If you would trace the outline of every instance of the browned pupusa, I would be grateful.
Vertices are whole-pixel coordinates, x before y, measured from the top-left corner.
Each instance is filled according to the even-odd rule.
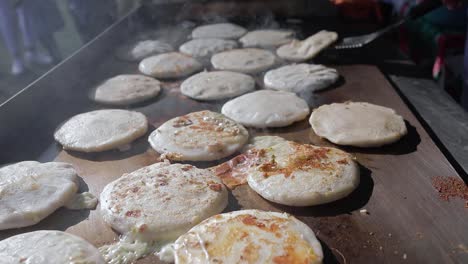
[[[226,189],[220,180],[208,170],[199,169],[191,165],[171,164],[164,162],[151,165],[125,175],[107,185],[101,195],[101,212],[105,221],[121,233],[141,241],[162,241],[174,239],[202,220],[223,210],[227,204],[227,193]]]
[[[250,187],[266,199],[278,203],[293,206],[307,206],[321,204],[340,199],[351,193],[359,185],[359,170],[357,165],[350,154],[335,148],[321,147],[284,140],[278,137],[262,136],[253,139],[253,149],[255,145],[262,146],[265,154],[258,159],[257,165],[250,168],[247,173],[247,181]]]
[[[195,263],[249,263],[254,264],[273,263],[277,264],[296,263],[312,264],[321,263],[323,256],[322,249],[312,230],[292,216],[284,213],[268,212],[257,210],[241,210],[214,216],[204,221],[179,238],[174,244],[176,264]]]
[[[194,112],[186,115],[174,118],[168,121],[155,130],[149,137],[149,142],[154,149],[169,159],[178,160],[206,161],[219,159],[230,155],[241,148],[248,141],[248,134],[247,129],[221,114],[206,110],[204,111]]]

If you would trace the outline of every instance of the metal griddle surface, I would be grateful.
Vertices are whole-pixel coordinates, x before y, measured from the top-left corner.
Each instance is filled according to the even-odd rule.
[[[400,263],[468,263],[468,211],[461,200],[442,201],[430,183],[433,176],[459,176],[394,89],[376,67],[367,65],[336,66],[343,78],[340,83],[334,87],[306,97],[311,109],[327,103],[351,101],[364,101],[393,108],[405,118],[410,133],[397,143],[379,148],[365,149],[345,147],[338,147],[354,154],[361,165],[361,182],[358,188],[347,198],[328,204],[303,208],[283,206],[266,201],[246,186],[237,187],[232,193],[227,211],[252,208],[291,213],[310,226],[321,241],[326,256],[325,263]],[[42,161],[61,161],[73,164],[83,179],[82,189],[98,195],[106,184],[126,173],[158,161],[158,154],[150,148],[147,142],[148,134],[134,142],[128,152],[112,151],[90,154],[63,151],[59,145],[53,142],[53,128],[48,128],[48,143],[38,153],[24,156]],[[74,211],[60,209],[35,226],[13,230],[0,231],[0,239],[24,232],[43,229],[59,229],[78,235],[98,246],[114,242],[118,236],[102,221],[99,211]],[[125,63],[116,61],[111,55],[87,71],[91,77],[72,85],[75,92],[62,95],[62,103],[74,104],[61,114],[59,109],[44,106],[55,119],[49,122],[56,125],[75,114],[105,107],[89,101],[86,97],[87,92],[95,85],[109,77],[122,73],[137,73],[137,63]],[[200,102],[187,98],[179,92],[180,81],[165,82],[162,94],[153,100],[128,109],[144,112],[152,125],[150,132],[168,119],[194,111],[206,109],[219,111],[224,101],[214,102]],[[264,130],[250,129],[251,136],[260,135],[278,135],[291,140],[323,146],[334,146],[312,133],[309,123],[305,120],[284,128]],[[159,263],[156,257],[148,256],[137,263]],[[213,166],[219,162],[194,163],[200,167]],[[366,209],[369,214],[360,214],[359,209]],[[20,151],[28,152],[27,146]]]

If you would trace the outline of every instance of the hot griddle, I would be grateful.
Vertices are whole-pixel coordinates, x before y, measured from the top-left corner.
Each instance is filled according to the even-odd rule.
[[[326,263],[468,263],[468,211],[461,200],[442,201],[430,183],[433,176],[459,176],[420,123],[380,71],[373,65],[335,65],[342,77],[338,85],[314,94],[303,95],[312,109],[326,103],[352,101],[364,101],[393,108],[405,118],[409,133],[399,142],[385,147],[368,149],[337,146],[356,156],[361,172],[361,184],[348,198],[324,205],[308,207],[292,207],[279,205],[266,201],[244,184],[231,192],[227,211],[251,208],[291,213],[306,223],[314,230],[324,249]],[[202,102],[189,99],[180,93],[179,86],[182,80],[164,82],[162,92],[157,98],[128,108],[143,113],[148,117],[151,127],[147,135],[132,143],[131,149],[123,152],[119,150],[88,154],[62,150],[60,145],[54,142],[53,133],[57,126],[75,114],[108,107],[97,104],[88,99],[88,94],[91,89],[104,80],[118,74],[138,72],[136,63],[123,62],[116,59],[114,53],[117,46],[143,32],[170,28],[170,24],[149,25],[141,22],[137,11],[117,23],[93,41],[0,107],[0,140],[1,144],[0,163],[9,163],[23,160],[60,161],[72,163],[82,178],[80,189],[99,195],[104,186],[121,175],[158,161],[160,156],[146,142],[149,133],[168,119],[191,112],[205,109],[219,111],[225,101]],[[35,226],[20,229],[0,231],[0,239],[24,232],[43,229],[63,230],[81,236],[97,246],[111,243],[117,239],[117,234],[102,221],[99,211],[72,211],[61,208]],[[249,129],[251,135],[277,135],[291,140],[323,146],[335,146],[313,134],[309,123],[305,120],[284,128],[258,130]],[[178,35],[171,40],[175,45],[182,44],[194,23],[186,23],[181,27],[176,27]],[[292,28],[303,31],[298,34],[309,34],[317,25],[299,25]],[[192,164],[204,168],[219,164],[219,162],[201,162]],[[137,263],[159,263],[156,257],[150,256]],[[258,75],[257,81],[260,88],[262,76]]]

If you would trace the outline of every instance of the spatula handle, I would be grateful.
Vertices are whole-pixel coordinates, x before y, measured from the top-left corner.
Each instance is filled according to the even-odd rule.
[[[442,1],[440,0],[424,0],[419,4],[415,6],[410,10],[409,14],[409,18],[412,19],[416,19],[438,8],[442,6]]]

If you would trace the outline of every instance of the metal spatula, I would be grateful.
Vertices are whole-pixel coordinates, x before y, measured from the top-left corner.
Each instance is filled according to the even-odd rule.
[[[344,38],[340,41],[333,47],[336,49],[349,49],[360,48],[371,42],[384,34],[397,28],[404,23],[409,20],[415,19],[420,17],[441,6],[442,2],[439,0],[426,0],[411,9],[408,16],[399,20],[396,22],[378,31],[369,34],[358,36]]]

